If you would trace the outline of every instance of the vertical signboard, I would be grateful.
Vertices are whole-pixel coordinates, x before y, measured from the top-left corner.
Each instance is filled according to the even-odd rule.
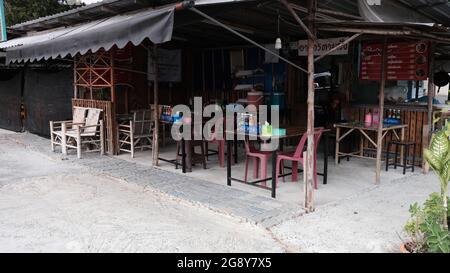
[[[6,29],[6,24],[4,8],[4,0],[0,0],[0,42],[2,42],[7,40]]]

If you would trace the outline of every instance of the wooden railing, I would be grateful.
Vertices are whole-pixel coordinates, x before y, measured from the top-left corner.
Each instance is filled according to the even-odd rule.
[[[79,107],[94,108],[103,110],[103,122],[104,122],[106,145],[105,145],[107,153],[112,155],[116,154],[116,129],[115,127],[116,125],[114,117],[115,117],[115,110],[113,103],[109,101],[92,100],[80,99],[72,99],[72,107]]]

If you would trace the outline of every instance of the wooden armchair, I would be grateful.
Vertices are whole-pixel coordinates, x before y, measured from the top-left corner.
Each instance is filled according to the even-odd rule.
[[[122,152],[126,152],[131,153],[131,157],[134,158],[134,154],[136,149],[141,149],[142,152],[145,149],[152,149],[153,140],[153,136],[154,120],[152,119],[153,115],[152,116],[151,110],[141,110],[133,112],[133,119],[127,124],[123,124],[119,125],[119,150]]]
[[[104,130],[103,121],[100,119],[102,111],[101,109],[88,108],[74,107],[73,112],[73,120],[69,121],[50,121],[51,143],[51,147],[52,151],[55,151],[55,146],[61,146],[62,153],[66,155],[69,149],[77,149],[77,158],[81,159],[82,146],[90,148],[85,151],[88,152],[99,152],[102,156],[104,153]]]

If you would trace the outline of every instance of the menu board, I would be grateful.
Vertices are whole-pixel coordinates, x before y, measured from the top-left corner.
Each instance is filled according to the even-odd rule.
[[[405,42],[391,43],[387,45],[387,65],[385,71],[387,80],[425,80],[428,78],[429,70],[429,42],[423,41],[416,42]],[[382,65],[383,59],[383,44],[377,43],[371,43],[369,44],[363,44],[361,52],[361,60],[360,79],[377,81],[381,80]]]

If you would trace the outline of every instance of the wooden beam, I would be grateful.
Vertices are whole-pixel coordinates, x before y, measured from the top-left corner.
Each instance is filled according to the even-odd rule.
[[[320,60],[337,50],[341,47],[349,43],[357,38],[363,34],[360,33],[358,33],[347,39],[335,47],[331,49],[321,56],[317,57],[314,61],[316,62]]]
[[[394,30],[372,29],[362,29],[358,28],[342,27],[333,27],[323,26],[318,28],[318,29],[322,31],[339,32],[358,33],[365,34],[369,34],[387,36],[397,36],[410,35],[414,34],[411,31],[407,30]]]
[[[386,77],[387,55],[387,38],[385,38],[383,43],[382,60],[381,79],[379,93],[379,123],[377,133],[377,146],[376,169],[376,175],[375,184],[378,185],[380,184],[381,176],[382,155],[383,145],[382,147],[383,139],[383,131],[384,109],[385,91]]]
[[[314,95],[315,91],[314,78],[315,69],[314,64],[314,49],[316,41],[314,38],[316,37],[316,30],[315,23],[317,7],[317,0],[308,0],[308,9],[309,13],[308,28],[312,35],[308,39],[308,93],[307,103],[308,101],[307,109],[308,113],[307,130],[308,137],[307,154],[307,164],[305,172],[306,177],[305,190],[305,208],[307,212],[314,212],[314,190],[315,184],[314,173],[315,151],[315,130],[314,126],[315,122],[314,109]]]
[[[287,0],[279,0],[288,10],[297,22],[301,27],[307,34],[310,40],[316,41],[316,35],[312,33],[311,29],[305,25],[301,19],[295,11],[291,5]],[[316,15],[314,15],[314,21]],[[311,12],[310,10],[309,12]],[[311,20],[311,17],[310,18]]]

